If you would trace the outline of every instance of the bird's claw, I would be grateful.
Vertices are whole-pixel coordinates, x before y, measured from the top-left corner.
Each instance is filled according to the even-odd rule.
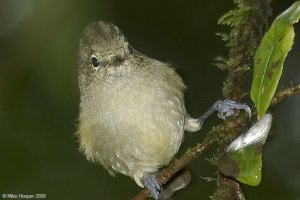
[[[162,189],[157,180],[155,176],[153,175],[144,175],[143,178],[143,183],[146,188],[149,189],[150,193],[150,196],[154,198],[154,199],[158,199],[160,194],[162,190]]]
[[[241,109],[248,113],[249,118],[251,118],[251,110],[248,105],[242,103],[238,103],[234,101],[230,100],[218,100],[214,105],[215,109],[218,110],[218,117],[224,120],[225,120],[226,117],[231,116],[234,114],[234,110],[237,109]]]

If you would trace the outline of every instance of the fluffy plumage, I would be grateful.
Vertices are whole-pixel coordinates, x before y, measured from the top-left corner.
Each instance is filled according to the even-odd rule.
[[[155,172],[162,166],[168,164],[177,152],[182,142],[184,130],[197,131],[201,126],[196,120],[189,117],[185,109],[183,93],[185,86],[180,76],[167,64],[148,57],[133,49],[119,29],[115,25],[99,21],[91,23],[84,29],[80,43],[79,69],[80,105],[79,127],[78,131],[81,148],[88,159],[102,164],[107,170],[124,174],[133,178],[137,184],[143,187],[142,179],[143,175]],[[91,61],[92,56],[98,60],[99,66],[94,67]]]

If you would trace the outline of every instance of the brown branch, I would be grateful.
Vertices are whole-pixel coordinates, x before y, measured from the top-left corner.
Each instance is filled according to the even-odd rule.
[[[186,151],[179,159],[175,159],[167,168],[162,170],[158,176],[158,180],[161,185],[165,184],[168,181],[178,172],[187,166],[191,162],[197,158],[209,147],[214,143],[220,140],[224,132],[229,132],[233,130],[240,130],[244,126],[247,121],[247,117],[245,113],[245,115],[237,116],[225,121],[224,123],[218,126],[208,133],[204,140],[200,143],[199,143],[194,147]],[[300,84],[297,84],[281,91],[276,94],[273,99],[271,104],[272,106],[291,96],[293,96],[300,93]],[[149,196],[149,189],[144,189],[132,199],[137,200],[143,200]],[[238,183],[232,183],[236,181],[224,179],[225,184],[229,184],[235,188],[240,188]],[[244,196],[241,192],[238,196]],[[236,194],[237,193],[242,190],[236,190]]]
[[[239,200],[245,200],[245,197],[242,191],[242,189],[239,183],[236,181],[229,178],[224,177],[220,177],[222,178],[221,182],[222,186],[220,188],[224,190],[225,188],[226,192],[226,197],[225,195],[221,197],[222,199]]]
[[[298,85],[293,85],[290,87],[286,89],[279,91],[274,97],[271,102],[271,105],[274,105],[289,97],[297,94],[300,93],[300,84],[296,84]]]
[[[222,199],[239,200],[245,200],[245,197],[242,191],[242,189],[239,183],[236,181],[229,178],[224,177],[220,175],[219,178],[218,182],[220,185],[217,189],[217,190],[211,198],[212,199]]]

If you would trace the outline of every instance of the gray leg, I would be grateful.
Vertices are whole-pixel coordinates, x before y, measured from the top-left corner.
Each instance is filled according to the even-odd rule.
[[[250,119],[251,117],[251,110],[248,105],[242,103],[238,103],[234,101],[228,100],[218,100],[210,109],[199,118],[198,119],[200,124],[203,124],[206,119],[215,112],[218,111],[218,117],[224,120],[225,120],[226,117],[231,116],[234,114],[234,110],[237,109],[241,109],[245,111],[246,111],[249,116]]]
[[[154,199],[158,199],[161,191],[162,191],[162,189],[155,177],[154,175],[144,175],[143,178],[143,183],[146,188],[150,190],[150,196],[154,198]]]

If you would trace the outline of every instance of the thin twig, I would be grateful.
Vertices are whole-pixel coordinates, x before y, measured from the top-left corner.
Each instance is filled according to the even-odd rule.
[[[204,140],[200,143],[199,143],[194,147],[186,151],[186,153],[182,155],[179,159],[174,160],[166,169],[162,170],[158,176],[158,180],[161,185],[165,184],[168,181],[179,171],[184,168],[192,161],[199,157],[204,151],[214,143],[220,141],[219,135],[225,131],[229,133],[229,130],[236,130],[241,128],[246,122],[246,115],[239,117],[234,117],[226,121],[222,124],[218,126],[208,133]],[[273,99],[271,103],[272,106],[280,102],[289,97],[300,93],[300,84],[297,84],[281,91],[276,94]],[[133,198],[133,200],[143,200],[149,196],[149,189],[143,189],[140,193]]]
[[[298,85],[293,85],[290,87],[285,89],[278,92],[272,100],[271,103],[271,105],[274,105],[280,102],[284,99],[297,94],[300,93],[300,84],[296,84]]]

